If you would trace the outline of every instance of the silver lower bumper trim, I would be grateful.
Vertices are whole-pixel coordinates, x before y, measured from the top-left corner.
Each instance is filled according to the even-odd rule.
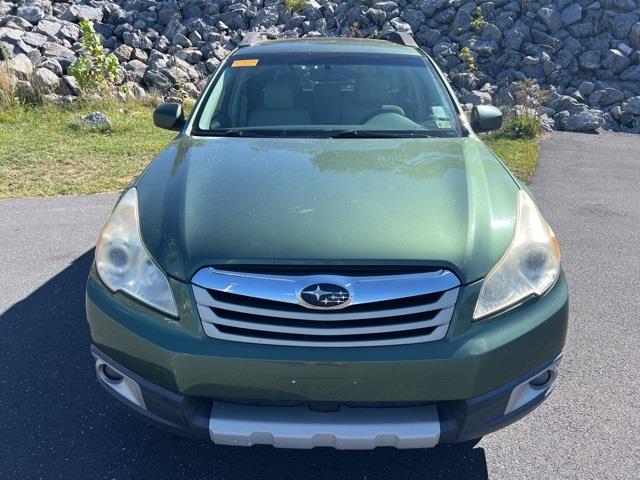
[[[132,379],[94,354],[95,360],[95,367],[98,380],[105,386],[113,391],[120,396],[145,410],[147,409],[140,387],[137,382]],[[105,374],[105,369],[108,365],[120,378],[111,378]]]
[[[518,385],[512,390],[504,415],[508,414],[529,403],[538,397],[542,396],[547,397],[553,391],[558,375],[559,366],[562,359],[561,353],[553,362],[550,366]],[[546,382],[542,384],[531,383],[544,374],[548,375]]]
[[[336,412],[319,412],[310,410],[305,406],[289,407],[252,406],[213,402],[209,425],[209,430],[212,441],[218,444],[241,446],[263,444],[281,448],[309,449],[315,447],[332,447],[338,449],[372,449],[377,447],[416,448],[429,448],[437,445],[440,435],[440,426],[437,408],[432,406],[393,408],[362,408],[342,407]]]

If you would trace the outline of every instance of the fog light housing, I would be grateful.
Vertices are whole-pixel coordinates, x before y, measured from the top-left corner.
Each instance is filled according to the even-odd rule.
[[[118,382],[122,380],[123,376],[116,370],[111,367],[107,364],[103,364],[102,369],[103,373],[106,378],[107,379],[113,382]]]
[[[543,398],[549,395],[553,389],[558,375],[558,368],[562,357],[561,353],[553,362],[541,372],[536,374],[518,385],[511,392],[507,406],[504,413],[506,415],[524,406],[537,399]]]
[[[532,387],[541,389],[546,387],[552,378],[552,372],[549,368],[539,375],[532,379],[529,383]]]

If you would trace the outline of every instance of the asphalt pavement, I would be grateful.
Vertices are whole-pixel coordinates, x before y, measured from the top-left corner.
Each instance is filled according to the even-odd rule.
[[[571,294],[570,330],[559,383],[549,400],[527,418],[482,440],[473,451],[447,446],[417,451],[380,450],[350,453],[325,449],[306,451],[277,450],[270,447],[234,448],[182,439],[146,425],[104,392],[95,381],[89,349],[89,332],[84,316],[84,285],[93,254],[93,243],[117,196],[112,195],[0,201],[0,479],[227,479],[231,480],[312,479],[369,479],[419,480],[431,478],[490,479],[640,479],[640,331],[638,324],[640,269],[640,137],[555,133],[543,142],[541,162],[531,187],[543,211],[559,237]]]

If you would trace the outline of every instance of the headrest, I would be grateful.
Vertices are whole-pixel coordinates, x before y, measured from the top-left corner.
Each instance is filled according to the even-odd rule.
[[[272,81],[267,84],[264,90],[264,108],[268,110],[288,110],[294,108],[294,96],[292,87],[287,83],[280,81]]]
[[[389,95],[389,86],[385,78],[367,76],[357,78],[355,86],[358,97],[362,102],[383,104],[387,99]]]

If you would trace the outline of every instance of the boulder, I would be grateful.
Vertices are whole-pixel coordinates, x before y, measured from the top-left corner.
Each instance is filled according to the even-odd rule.
[[[622,101],[624,98],[624,93],[618,89],[612,88],[606,88],[606,89],[595,91],[589,96],[589,100],[591,104],[601,107],[606,107]]]
[[[48,37],[39,33],[31,31],[24,34],[21,40],[28,45],[32,47],[40,47],[44,45],[48,41]]]
[[[40,63],[40,67],[49,69],[59,77],[63,75],[63,69],[59,62],[54,59],[50,58],[46,59]]]
[[[113,53],[119,62],[125,62],[130,59],[133,52],[133,47],[125,44],[122,44],[116,48]]]
[[[147,65],[139,60],[132,60],[122,65],[127,73],[127,77],[132,81],[137,82],[142,82],[144,76],[147,69]]]
[[[143,80],[144,84],[149,88],[155,89],[161,92],[165,92],[171,89],[173,85],[169,78],[159,71],[148,70],[144,73]]]
[[[555,8],[551,7],[542,7],[537,12],[538,16],[543,22],[551,33],[554,33],[561,29],[563,25],[563,21],[560,13]]]
[[[45,13],[43,9],[36,5],[28,5],[19,6],[16,11],[16,15],[24,19],[33,24],[38,22],[45,17]]]
[[[596,85],[592,82],[588,81],[582,81],[578,87],[578,91],[585,97],[589,96],[594,90]]]
[[[428,18],[432,17],[435,13],[445,8],[447,4],[447,0],[420,0],[417,4],[418,7],[425,15]]]
[[[605,56],[602,64],[604,68],[609,69],[615,74],[618,74],[625,70],[630,64],[630,59],[626,56],[622,54],[619,50],[615,49],[609,49]]]
[[[491,94],[485,91],[477,90],[469,92],[464,93],[461,97],[461,101],[463,104],[480,105],[492,105],[492,99]]]
[[[581,5],[577,2],[571,2],[567,7],[562,10],[561,14],[561,18],[562,22],[565,26],[574,24],[582,19],[582,9]]]
[[[619,39],[623,39],[627,37],[630,32],[632,28],[638,21],[638,15],[631,13],[624,13],[622,14],[615,15],[612,21],[612,30],[613,35]]]
[[[274,5],[259,10],[255,17],[252,19],[251,23],[252,27],[261,28],[267,29],[276,25],[278,21],[279,14],[278,11],[278,7]]]
[[[408,8],[401,12],[400,18],[410,25],[412,31],[417,31],[424,22],[425,20],[425,16],[423,12],[419,10],[411,8]]]
[[[594,32],[594,28],[593,21],[588,21],[586,22],[578,23],[571,25],[567,28],[569,32],[573,37],[578,38],[584,38],[593,36]]]
[[[629,33],[629,40],[633,48],[640,49],[640,22],[638,22],[634,25],[633,25]]]
[[[426,45],[429,47],[435,46],[442,36],[439,30],[438,30],[424,26],[422,26],[418,31],[415,36],[418,43],[422,45]]]
[[[597,110],[588,110],[585,111],[569,115],[564,122],[564,129],[568,131],[581,132],[592,132],[603,126],[604,122],[603,113]]]
[[[584,69],[589,70],[596,70],[600,67],[601,63],[601,59],[600,52],[595,50],[590,50],[581,54],[578,61],[579,66]]]
[[[34,68],[33,64],[27,55],[21,53],[12,58],[8,63],[8,68],[17,78],[21,80],[30,81],[33,75]]]
[[[5,27],[0,27],[0,42],[16,45],[20,42],[21,38],[27,33],[24,30],[20,29]]]
[[[202,52],[196,48],[187,48],[176,52],[176,57],[187,62],[191,64],[197,64],[202,58]]]
[[[60,85],[59,86],[61,94],[67,96],[80,96],[81,92],[81,89],[75,77],[71,76],[63,76],[60,81]]]
[[[190,41],[184,34],[180,33],[176,33],[173,38],[172,40],[172,44],[180,47],[185,48],[191,47],[191,43]]]
[[[62,45],[57,43],[47,42],[44,47],[43,57],[50,58],[55,60],[66,70],[70,65],[76,61],[76,56],[75,52],[68,48]]]
[[[640,65],[635,65],[630,67],[621,73],[620,77],[621,81],[622,80],[634,82],[640,82]]]
[[[625,104],[623,104],[623,110],[632,114],[633,115],[640,116],[640,96],[634,96],[636,97],[629,98]]]
[[[56,39],[56,36],[62,27],[62,23],[56,19],[55,20],[43,19],[35,26],[33,31],[37,33],[43,34],[51,39]]]
[[[382,10],[374,8],[369,8],[367,11],[367,16],[371,19],[373,23],[379,27],[383,25],[386,19],[386,13]],[[299,23],[292,28],[295,28],[304,21],[304,17],[300,16],[293,16],[299,19]],[[291,28],[292,25],[288,22],[285,28]]]
[[[34,79],[37,89],[44,94],[57,93],[59,89],[60,80],[56,74],[50,70],[46,68],[38,68],[35,73]]]
[[[102,8],[94,7],[87,5],[77,4],[72,5],[62,13],[60,17],[61,19],[73,22],[77,22],[83,19],[89,20],[93,22],[101,22],[103,18],[103,13]]]
[[[103,112],[95,111],[80,117],[78,120],[78,124],[83,127],[94,130],[105,131],[111,131],[112,127],[111,123],[109,119]]]

